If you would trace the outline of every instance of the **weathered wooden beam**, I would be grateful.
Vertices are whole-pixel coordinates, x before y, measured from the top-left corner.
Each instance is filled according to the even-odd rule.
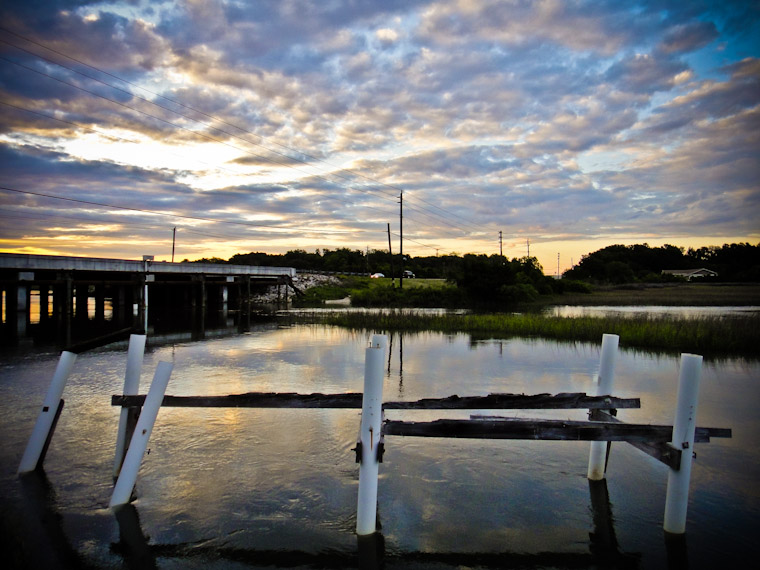
[[[695,443],[709,443],[712,437],[721,438],[732,438],[732,432],[731,428],[721,428],[695,427]],[[603,410],[592,410],[589,414],[589,419],[593,421],[602,421],[607,422],[622,423],[621,420]],[[671,426],[666,426],[672,428]]]
[[[246,393],[242,394],[219,396],[177,396],[167,395],[163,397],[162,406],[175,407],[241,407],[264,408],[355,408],[360,409],[362,404],[362,393],[326,394],[316,393],[308,394],[286,393]],[[113,395],[112,400],[112,406],[142,406],[146,395]]]
[[[142,334],[144,332],[133,327],[128,327],[107,334],[74,344],[64,349],[65,350],[77,354],[116,342],[127,339],[129,338],[130,334]]]
[[[386,421],[384,428],[384,435],[500,439],[605,441],[668,442],[672,433],[672,427],[622,423],[560,420],[504,418],[496,420],[461,420],[443,419],[427,422]]]
[[[564,393],[556,395],[542,394],[535,395],[513,394],[491,394],[487,396],[461,397],[455,395],[444,398],[433,398],[407,402],[385,402],[382,407],[386,410],[437,409],[559,409],[578,408],[583,409],[636,408],[640,407],[640,400],[636,398],[624,399],[607,396],[588,396],[584,393]],[[270,408],[361,408],[362,393],[331,394],[253,393],[219,396],[165,396],[162,406],[185,407],[247,407]],[[135,396],[113,395],[112,406],[141,406],[145,396]]]
[[[680,470],[682,450],[675,447],[669,442],[646,442],[628,441],[632,446],[651,456],[675,470]],[[697,427],[695,431],[695,442],[699,442],[704,443],[709,442],[711,437],[724,437],[729,438],[733,436],[730,428],[709,428]],[[619,419],[603,410],[592,410],[588,417],[593,421],[597,421],[617,423],[623,423]]]
[[[623,399],[610,396],[589,396],[584,393],[539,394],[535,395],[496,393],[486,396],[462,397],[455,395],[444,398],[426,399],[410,402],[387,402],[383,405],[385,410],[398,409],[574,409],[640,408],[640,398]]]

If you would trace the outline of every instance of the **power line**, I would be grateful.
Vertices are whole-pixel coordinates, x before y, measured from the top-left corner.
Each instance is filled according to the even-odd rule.
[[[285,227],[277,225],[264,224],[260,224],[249,222],[244,222],[178,214],[139,208],[129,207],[74,198],[57,196],[43,193],[17,189],[4,186],[0,186],[0,190],[22,194],[48,198],[89,205],[111,208],[120,210],[144,213],[161,216],[199,221],[232,225],[254,228],[266,228],[270,230],[291,232],[297,230],[316,233],[355,233],[355,230],[327,230],[305,227]]]

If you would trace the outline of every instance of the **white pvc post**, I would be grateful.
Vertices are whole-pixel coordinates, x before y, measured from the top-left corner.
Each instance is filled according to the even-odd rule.
[[[78,355],[68,351],[63,351],[61,355],[42,407],[18,469],[19,474],[35,470],[55,417],[64,388]]]
[[[693,459],[692,450],[694,443],[699,386],[701,377],[702,355],[682,354],[678,388],[677,404],[671,445],[681,450],[681,461],[679,470],[669,469],[664,519],[664,531],[673,534],[685,534],[685,529],[691,468]]]
[[[149,305],[148,296],[148,286],[147,281],[144,286],[144,320],[143,327],[144,325],[144,330],[147,334],[148,328],[148,303]]]
[[[612,390],[614,375],[614,370],[619,340],[619,335],[605,334],[603,335],[600,359],[600,364],[596,396],[610,395]],[[606,454],[608,442],[604,441],[591,441],[587,477],[590,480],[602,480],[605,476]]]
[[[150,435],[163,399],[173,367],[173,363],[165,362],[159,362],[139,419],[113,492],[109,506],[112,507],[127,504],[130,500],[142,459],[146,450]]]
[[[361,422],[359,438],[361,445],[361,461],[360,465],[356,531],[358,535],[369,535],[376,532],[377,501],[379,463],[377,449],[381,434],[382,405],[385,353],[388,338],[384,335],[373,335],[371,345],[365,351],[365,370]]]
[[[124,395],[135,395],[139,394],[139,384],[146,340],[146,335],[131,334],[130,337],[127,359],[123,392]],[[124,456],[129,408],[123,406],[121,409],[117,435],[114,466],[114,477],[118,476]]]

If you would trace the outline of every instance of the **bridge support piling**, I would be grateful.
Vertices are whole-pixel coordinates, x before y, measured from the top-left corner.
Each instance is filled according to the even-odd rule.
[[[67,272],[58,276],[54,290],[54,309],[58,326],[58,342],[64,346],[70,346],[72,338],[72,330],[73,296],[74,293],[73,280],[70,273]]]
[[[46,323],[49,319],[50,304],[49,287],[47,284],[39,285],[39,311],[40,323]]]

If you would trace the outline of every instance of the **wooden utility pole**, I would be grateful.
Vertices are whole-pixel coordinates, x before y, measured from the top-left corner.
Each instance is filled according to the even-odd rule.
[[[393,286],[394,284],[393,259],[391,241],[390,223],[387,223],[388,242],[389,246],[390,263],[390,267],[392,284]]]
[[[399,198],[400,212],[399,216],[400,222],[400,259],[401,264],[399,286],[402,290],[403,286],[404,259],[403,256],[403,192],[401,192]]]

